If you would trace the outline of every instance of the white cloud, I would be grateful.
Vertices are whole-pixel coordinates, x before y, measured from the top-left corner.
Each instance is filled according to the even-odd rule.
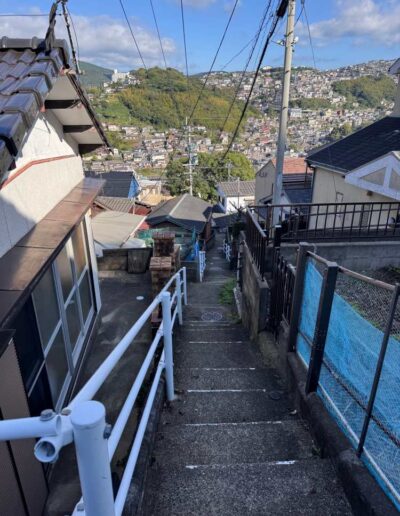
[[[125,21],[107,16],[97,16],[89,17],[74,15],[73,19],[78,38],[80,54],[80,59],[105,67],[130,69],[142,65],[127,25]],[[0,18],[0,33],[9,37],[18,37],[29,38],[35,36],[44,37],[48,24],[47,18],[36,17],[30,18],[5,18]],[[145,62],[148,67],[164,64],[157,35],[136,23],[135,20],[130,20],[137,41]],[[172,38],[162,38],[163,46],[168,64],[175,65],[176,46]],[[62,17],[57,17],[55,32],[57,38],[67,38],[64,21]]]
[[[335,40],[341,38],[352,38],[355,44],[378,44],[388,46],[393,46],[400,43],[400,4],[397,0],[394,2],[390,0],[385,3],[381,3],[376,0],[338,0],[336,1],[338,13],[335,18],[320,21],[310,24],[310,28],[313,39],[317,45],[326,45]],[[298,31],[301,35],[306,36],[306,27],[299,23]]]

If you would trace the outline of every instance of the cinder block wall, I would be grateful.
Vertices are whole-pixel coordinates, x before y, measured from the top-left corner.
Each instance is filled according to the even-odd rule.
[[[315,253],[331,261],[336,262],[344,267],[357,271],[364,270],[375,270],[381,268],[390,266],[395,267],[400,267],[400,241],[374,241],[372,242],[341,242],[319,243],[312,243],[315,247]],[[296,260],[297,244],[284,244],[281,248],[281,254],[295,265]]]

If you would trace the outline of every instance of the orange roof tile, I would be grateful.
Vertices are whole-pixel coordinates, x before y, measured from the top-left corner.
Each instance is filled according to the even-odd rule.
[[[306,163],[304,158],[302,157],[298,157],[294,158],[285,158],[284,161],[284,168],[283,173],[286,174],[292,174],[305,173],[306,171]],[[276,161],[275,157],[272,161],[274,165],[275,167],[276,165]]]

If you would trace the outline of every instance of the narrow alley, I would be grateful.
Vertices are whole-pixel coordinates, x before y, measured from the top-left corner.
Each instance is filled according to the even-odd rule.
[[[174,340],[175,384],[177,399],[170,406],[166,406],[161,416],[141,511],[142,515],[246,515],[277,514],[338,515],[351,514],[351,510],[329,460],[320,458],[308,431],[294,409],[284,385],[275,369],[265,362],[256,345],[249,340],[245,330],[232,314],[230,307],[219,303],[219,293],[224,284],[234,276],[218,248],[219,242],[207,256],[207,268],[204,282],[189,285],[189,303],[185,311],[184,324]]]

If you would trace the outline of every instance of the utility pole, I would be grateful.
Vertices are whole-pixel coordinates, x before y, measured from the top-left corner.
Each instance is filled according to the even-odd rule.
[[[188,160],[189,180],[189,193],[192,197],[193,195],[193,168],[192,157],[191,136],[191,127],[188,123],[188,117],[186,117],[187,142],[188,151],[188,155],[189,161]]]
[[[294,41],[295,10],[296,0],[289,0],[288,4],[287,25],[285,39],[285,50],[284,67],[283,84],[278,141],[277,150],[275,179],[273,195],[273,204],[278,206],[281,202],[281,197],[283,181],[283,175],[284,157],[286,149],[287,139],[287,129],[289,102],[290,83],[291,77],[292,58]],[[273,225],[278,224],[279,209],[275,209],[273,216]]]
[[[228,179],[230,182],[231,178],[231,174],[232,166],[233,166],[231,161],[229,160],[226,165],[226,167],[228,171]]]

